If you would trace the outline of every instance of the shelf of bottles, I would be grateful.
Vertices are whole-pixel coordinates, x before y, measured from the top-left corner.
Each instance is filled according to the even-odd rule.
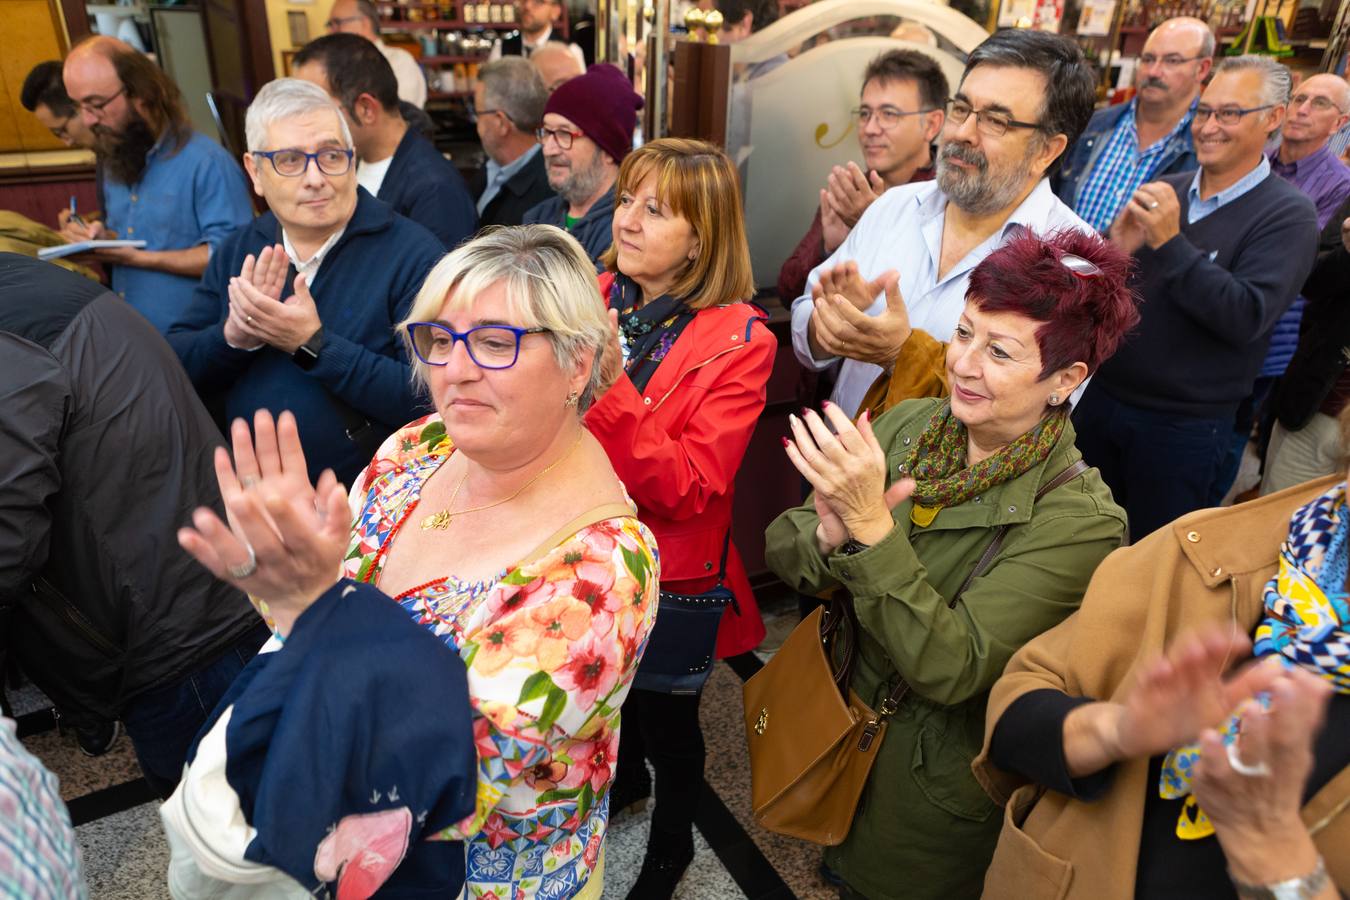
[[[419,60],[427,72],[429,101],[471,97],[479,67],[487,61],[495,43],[504,33],[516,30],[518,19],[516,4],[507,2],[475,2],[471,0],[442,0],[438,2],[399,2],[395,0],[375,0],[384,33],[403,32],[414,38],[421,48]]]

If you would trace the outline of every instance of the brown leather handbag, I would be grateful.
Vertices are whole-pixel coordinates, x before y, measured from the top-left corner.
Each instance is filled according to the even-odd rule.
[[[910,687],[907,681],[897,673],[896,684],[875,712],[849,688],[856,651],[857,624],[847,592],[838,591],[827,608],[817,608],[798,625],[770,661],[743,686],[744,713],[752,776],[752,810],[757,822],[767,830],[827,846],[841,844],[849,833],[860,797],[886,731],[887,719],[895,713]],[[1011,526],[1004,524],[948,603],[953,608],[974,579],[989,569]],[[1047,482],[1037,493],[1036,500],[1089,469],[1081,459]]]

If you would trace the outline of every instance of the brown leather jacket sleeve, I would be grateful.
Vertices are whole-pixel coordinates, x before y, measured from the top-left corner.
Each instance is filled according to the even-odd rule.
[[[891,373],[882,373],[869,389],[858,411],[869,410],[873,421],[882,413],[905,400],[929,397],[945,397],[949,392],[945,363],[946,343],[940,342],[924,331],[915,329],[902,348]]]

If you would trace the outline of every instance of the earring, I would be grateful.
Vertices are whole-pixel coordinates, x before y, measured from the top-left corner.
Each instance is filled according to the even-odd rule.
[[[1053,406],[1057,406],[1060,402],[1060,398],[1057,393],[1053,393],[1049,396],[1048,401],[1049,405]]]
[[[565,407],[570,408],[576,408],[579,403],[579,393],[575,390],[571,390],[568,395],[565,402]]]

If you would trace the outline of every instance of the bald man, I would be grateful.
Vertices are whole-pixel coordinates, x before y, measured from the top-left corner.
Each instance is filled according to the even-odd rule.
[[[550,94],[559,86],[572,78],[583,75],[584,67],[567,44],[555,41],[550,41],[535,51],[528,59],[536,68]]]
[[[95,36],[74,47],[63,66],[64,85],[81,118],[94,136],[94,147],[104,178],[105,221],[84,223],[64,209],[58,214],[62,235],[70,242],[117,237],[147,242],[143,248],[104,249],[87,255],[109,267],[112,288],[163,333],[188,303],[213,249],[232,231],[251,220],[253,212],[242,168],[219,144],[192,129],[181,91],[156,64],[128,45],[112,38]]]
[[[1136,96],[1128,103],[1099,110],[1067,156],[1055,185],[1056,194],[1087,223],[1105,236],[1125,203],[1143,183],[1198,168],[1191,129],[1194,107],[1211,68],[1216,39],[1203,20],[1180,16],[1163,22],[1150,34],[1141,53],[1135,73]]]

